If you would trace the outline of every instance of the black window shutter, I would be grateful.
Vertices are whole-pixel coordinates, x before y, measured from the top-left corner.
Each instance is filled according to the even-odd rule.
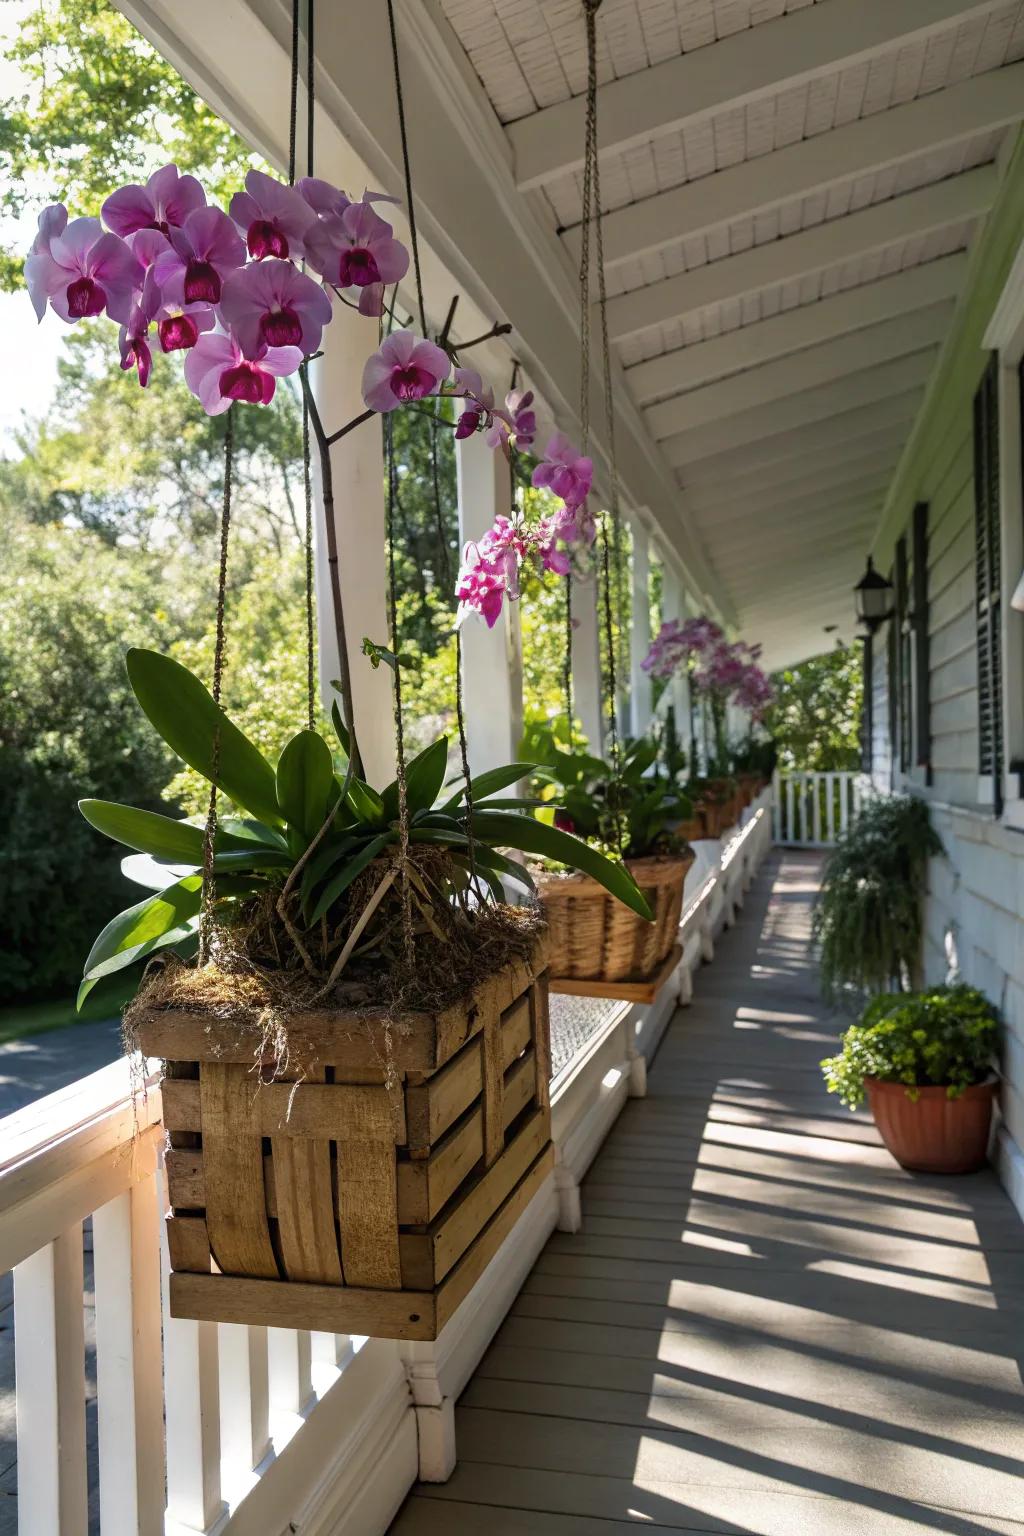
[[[869,633],[863,639],[863,664],[861,730],[861,765],[864,773],[871,774],[873,767],[873,636]]]
[[[902,537],[897,541],[895,568],[895,654],[900,766],[902,772],[908,772],[913,759],[912,744],[912,720],[910,660],[910,641],[908,629],[908,570],[906,537]]]
[[[998,363],[993,355],[974,400],[974,464],[976,559],[976,638],[978,671],[979,773],[992,776],[996,814],[1002,810],[1002,733],[1000,605],[1001,587],[998,408]]]
[[[928,534],[929,508],[927,503],[918,503],[914,509],[912,527],[912,559],[914,662],[914,693],[917,749],[916,762],[925,769],[925,783],[931,784],[930,679],[928,599]]]
[[[896,767],[898,748],[898,696],[897,692],[898,672],[897,662],[898,640],[897,622],[895,616],[889,620],[887,631],[887,695],[888,733],[890,768],[890,785],[895,788],[896,780]]]

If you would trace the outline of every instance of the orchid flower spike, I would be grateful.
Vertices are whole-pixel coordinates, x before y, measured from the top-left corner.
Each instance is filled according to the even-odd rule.
[[[180,227],[189,214],[205,205],[206,197],[200,182],[192,175],[179,175],[177,166],[171,163],[150,176],[145,186],[129,183],[111,194],[102,205],[102,216],[109,229],[123,238],[143,229],[153,229],[167,235],[171,227]]]
[[[593,476],[592,458],[579,454],[565,434],[558,432],[549,440],[542,459],[533,472],[532,483],[535,488],[549,489],[571,509],[577,508],[586,500],[591,488]]]

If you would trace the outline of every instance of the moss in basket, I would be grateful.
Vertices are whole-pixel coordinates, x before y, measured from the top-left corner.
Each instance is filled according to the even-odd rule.
[[[539,813],[610,856],[632,859],[663,856],[676,857],[688,852],[688,844],[672,828],[692,814],[691,802],[667,779],[653,775],[659,744],[643,738],[627,742],[623,747],[619,769],[582,749],[560,748],[549,725],[535,724],[528,728],[521,746],[522,755],[534,760],[533,783],[547,809]]]
[[[344,970],[347,1001],[359,1000],[359,982],[385,975],[409,1005],[431,1006],[531,943],[539,921],[533,914],[504,906],[503,879],[532,891],[532,876],[505,849],[558,860],[591,876],[632,909],[649,918],[649,907],[625,867],[561,828],[542,824],[505,792],[532,771],[533,763],[518,762],[477,775],[468,790],[462,779],[445,786],[448,744],[442,737],[406,764],[410,857],[400,859],[399,788],[396,780],[378,790],[353,772],[348,736],[336,705],[334,748],[315,730],[298,731],[274,767],[221,711],[203,684],[179,663],[149,650],[128,652],[127,669],[137,701],[155,729],[179,757],[215,785],[234,809],[220,818],[214,846],[214,925],[226,963],[259,967],[267,975],[283,973],[300,995],[333,998]],[[100,800],[84,800],[80,810],[93,827],[145,858],[126,860],[126,870],[154,892],[110,922],[96,939],[85,965],[79,1003],[100,979],[167,949],[186,956],[195,947],[202,898],[203,828],[195,823]],[[403,881],[408,881],[417,965],[404,968]]]
[[[821,1062],[827,1087],[853,1110],[864,1101],[866,1078],[905,1085],[908,1098],[917,1099],[921,1086],[945,1086],[949,1099],[959,1098],[969,1086],[985,1081],[990,1075],[998,1038],[999,1015],[980,991],[957,984],[914,993],[891,993],[876,997],[867,1005],[860,1021],[843,1034],[840,1053]]]

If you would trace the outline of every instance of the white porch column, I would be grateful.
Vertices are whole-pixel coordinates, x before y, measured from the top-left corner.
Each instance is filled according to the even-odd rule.
[[[501,620],[490,631],[482,620],[473,615],[464,623],[462,635],[462,670],[464,710],[471,771],[474,775],[517,759],[522,731],[522,668],[518,605],[506,602]],[[480,538],[499,515],[509,515],[511,508],[510,467],[502,454],[488,447],[482,434],[476,433],[455,443],[457,473],[460,544]]]
[[[602,680],[600,660],[598,600],[596,575],[592,574],[586,578],[572,581],[572,613],[576,624],[572,641],[572,663],[574,711],[589,742],[590,751],[595,755],[601,756],[603,739]]]
[[[372,418],[340,440],[331,450],[334,499],[334,521],[358,741],[366,780],[378,788],[395,778],[392,674],[385,665],[374,671],[361,649],[364,636],[380,644],[389,644],[386,592],[386,555],[383,443],[381,419]],[[324,356],[313,366],[311,377],[325,431],[329,435],[365,409],[359,387],[365,360],[377,347],[377,322],[339,303],[324,337]],[[316,528],[316,596],[322,699],[327,713],[338,695],[331,685],[339,674],[318,459],[314,445],[313,458],[317,489]]]
[[[649,576],[650,572],[648,533],[638,517],[633,516],[631,520],[633,538],[631,623],[630,644],[630,720],[631,734],[635,737],[644,736],[650,724],[652,715],[652,692],[650,676],[641,665],[649,650],[651,641]]]
[[[689,760],[692,756],[690,717],[690,692],[688,676],[681,672],[674,675],[669,684],[669,700],[674,710],[678,735],[688,757],[688,765],[691,773],[696,771],[696,765]],[[676,620],[681,621],[686,618],[686,606],[683,592],[678,577],[668,564],[663,563],[662,603],[662,621]]]

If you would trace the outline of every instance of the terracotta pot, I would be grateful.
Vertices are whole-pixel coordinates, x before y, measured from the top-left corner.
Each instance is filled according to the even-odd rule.
[[[994,1097],[999,1084],[995,1078],[968,1088],[961,1097],[949,1100],[945,1086],[922,1086],[915,1101],[908,1097],[903,1084],[868,1078],[866,1084],[870,1108],[883,1142],[900,1165],[909,1170],[939,1173],[964,1173],[978,1170],[986,1161]]]

